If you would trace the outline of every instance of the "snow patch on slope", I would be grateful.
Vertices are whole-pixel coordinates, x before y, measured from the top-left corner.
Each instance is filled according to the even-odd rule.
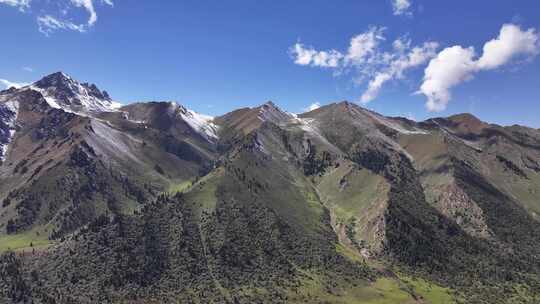
[[[198,113],[194,111],[188,109],[174,102],[171,102],[171,110],[176,113],[194,130],[202,136],[208,140],[212,141],[217,139],[218,126],[213,123],[214,117]]]
[[[61,109],[66,112],[73,113],[83,116],[87,116],[92,113],[109,112],[116,112],[122,105],[117,102],[107,100],[103,100],[93,96],[90,96],[85,88],[79,85],[80,93],[75,94],[74,96],[68,97],[68,102],[59,99],[55,97],[55,88],[43,89],[30,84],[29,88],[40,93],[52,108]]]
[[[181,114],[183,119],[195,130],[202,134],[206,137],[216,139],[218,138],[217,133],[218,127],[212,122],[214,118],[210,116],[197,113],[191,110],[187,110]]]
[[[97,113],[104,112],[116,112],[121,106],[121,104],[112,100],[106,91],[101,91],[94,84],[80,83],[64,73],[59,72],[47,76],[42,79],[20,89],[30,89],[40,93],[51,107],[86,116]]]
[[[378,122],[383,125],[400,133],[405,134],[411,135],[416,134],[429,134],[429,132],[416,128],[411,129],[407,129],[398,123],[380,115],[367,111],[368,114]]]
[[[35,91],[39,92],[43,97],[49,106],[56,109],[62,109],[67,112],[73,113],[72,112],[72,111],[66,108],[64,110],[56,100],[55,98],[48,95],[46,91],[32,85],[31,84],[28,88]]]
[[[8,101],[0,104],[0,160],[1,162],[5,161],[9,145],[11,142],[15,133],[16,122],[19,110],[19,103],[16,101]]]

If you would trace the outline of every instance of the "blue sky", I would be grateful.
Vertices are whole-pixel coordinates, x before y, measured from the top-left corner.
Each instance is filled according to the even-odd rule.
[[[269,0],[186,1],[66,0],[0,0],[0,36],[3,42],[0,57],[0,79],[21,83],[34,81],[46,74],[61,70],[79,80],[93,82],[110,93],[113,98],[123,103],[147,100],[175,100],[199,112],[218,115],[239,107],[258,105],[270,99],[290,112],[299,112],[315,103],[325,104],[333,101],[350,100],[384,114],[412,117],[419,120],[469,111],[486,121],[507,125],[516,123],[540,128],[540,62],[537,37],[540,26],[540,4],[537,0],[493,1],[460,1],[399,0],[403,6],[399,10],[393,0],[304,0],[293,1]],[[376,45],[363,57],[350,51],[352,39],[376,32]],[[370,82],[380,73],[389,77],[367,104],[361,102]],[[407,61],[415,47],[422,57],[418,62]],[[308,56],[301,60],[293,49],[297,44]],[[323,52],[336,55],[334,63],[318,56]],[[404,43],[404,49],[394,47],[396,39]],[[507,34],[501,34],[505,24],[512,25]],[[487,53],[482,49],[491,41],[491,48]],[[425,105],[429,98],[434,99],[431,108]]]

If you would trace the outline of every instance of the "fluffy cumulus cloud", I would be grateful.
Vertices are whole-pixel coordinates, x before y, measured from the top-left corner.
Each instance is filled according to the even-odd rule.
[[[348,65],[360,65],[366,62],[369,57],[373,55],[380,41],[385,39],[382,34],[384,30],[383,28],[371,27],[369,30],[352,38],[347,52],[343,53],[334,49],[323,51],[319,51],[310,46],[306,46],[299,42],[290,48],[289,52],[294,59],[294,62],[299,65],[328,68],[336,68]]]
[[[411,14],[410,11],[411,5],[412,5],[410,0],[392,0],[392,4],[393,10],[394,15],[402,15]]]
[[[112,7],[114,4],[112,0],[71,0],[49,1],[14,0],[0,0],[0,4],[5,4],[10,6],[17,7],[23,12],[35,4],[36,6],[39,1],[40,6],[31,11],[41,12],[36,18],[37,23],[40,31],[46,35],[48,35],[58,30],[68,30],[80,32],[84,32],[95,25],[98,19],[95,3]],[[83,21],[73,21],[70,17],[70,11],[75,9],[84,9],[88,14],[88,18]],[[59,7],[63,8],[60,12]]]
[[[379,94],[384,84],[393,80],[404,79],[406,71],[424,64],[436,55],[438,44],[434,42],[426,42],[421,45],[412,47],[412,41],[403,38],[394,40],[389,50],[383,51],[383,45],[386,40],[384,34],[385,28],[379,27],[370,27],[368,30],[351,38],[348,48],[343,52],[334,49],[323,51],[297,43],[289,51],[295,63],[299,65],[334,69],[340,74],[353,72],[356,83],[362,85],[367,83],[367,89],[358,100],[364,103],[374,100]]]
[[[317,51],[311,47],[307,47],[300,43],[296,43],[290,50],[294,57],[294,62],[299,65],[305,65],[323,67],[338,67],[339,64],[343,57],[343,55],[339,52],[334,50],[326,51]]]
[[[464,82],[472,79],[476,73],[483,71],[493,70],[506,65],[512,62],[517,58],[530,58],[538,54],[540,47],[538,34],[534,29],[522,30],[518,25],[510,24],[504,24],[501,29],[498,37],[485,43],[483,49],[482,55],[478,58],[473,47],[464,48],[458,45],[446,48],[439,53],[436,57],[432,59],[425,70],[423,82],[418,93],[424,94],[427,98],[426,106],[429,111],[441,111],[445,110],[451,98],[451,89],[456,86]]]
[[[464,48],[460,46],[454,46],[445,49],[439,53],[435,59],[431,60],[425,71],[424,81],[420,89],[423,94],[427,96],[428,100],[426,104],[429,111],[441,111],[445,109],[447,104],[450,99],[450,89],[456,85],[472,78],[472,74],[476,69],[474,58],[475,54],[474,47]]]
[[[539,38],[535,30],[533,28],[523,31],[519,26],[512,24],[503,25],[497,38],[487,42],[483,48],[483,54],[478,63],[478,68],[486,70],[495,69],[511,61],[516,55],[534,55],[538,54],[539,48]]]
[[[28,85],[28,83],[20,83],[14,82],[4,79],[0,79],[0,85],[2,85],[5,89],[13,87],[18,88]]]

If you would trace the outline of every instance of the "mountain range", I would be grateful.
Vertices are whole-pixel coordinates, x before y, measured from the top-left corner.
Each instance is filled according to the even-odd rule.
[[[9,303],[446,303],[540,303],[540,130],[521,126],[502,126],[486,123],[468,113],[418,122],[400,117],[387,117],[348,102],[332,103],[306,113],[292,115],[270,101],[258,107],[238,109],[216,118],[200,114],[172,101],[137,102],[122,106],[94,85],[80,82],[59,71],[22,88],[11,88],[0,92],[0,298]]]

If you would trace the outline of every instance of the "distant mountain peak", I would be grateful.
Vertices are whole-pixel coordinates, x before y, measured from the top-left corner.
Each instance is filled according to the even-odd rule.
[[[329,103],[331,104],[324,105],[317,109],[322,109],[326,108],[331,109],[337,109],[341,111],[349,111],[353,109],[364,109],[357,104],[344,100],[344,101]]]
[[[354,104],[346,100],[344,100],[340,102],[337,103],[340,105],[348,106],[353,105],[354,105]]]
[[[460,123],[481,123],[481,120],[472,114],[470,113],[463,113],[459,114],[456,114],[449,117],[448,118],[449,120]]]
[[[293,115],[280,109],[280,108],[271,101],[269,101],[259,107],[258,108],[258,118],[262,121],[268,121],[277,124],[287,121],[293,118]]]
[[[462,113],[443,118],[434,118],[427,121],[434,121],[438,125],[446,129],[452,130],[460,134],[479,134],[486,128],[490,125],[482,121],[478,118],[472,114],[468,113]]]
[[[270,101],[265,102],[261,107],[266,107],[277,108],[277,109],[279,108],[274,102],[269,100]]]
[[[36,82],[38,83],[41,82],[45,83],[49,82],[68,81],[73,80],[70,76],[63,72],[59,71],[58,71],[45,76],[40,80]]]
[[[86,114],[90,114],[102,112],[110,112],[115,111],[120,105],[112,100],[107,91],[102,91],[94,84],[79,82],[63,72],[56,72],[46,76],[30,85],[30,88],[40,92],[51,107],[56,108],[60,108],[66,111]]]

